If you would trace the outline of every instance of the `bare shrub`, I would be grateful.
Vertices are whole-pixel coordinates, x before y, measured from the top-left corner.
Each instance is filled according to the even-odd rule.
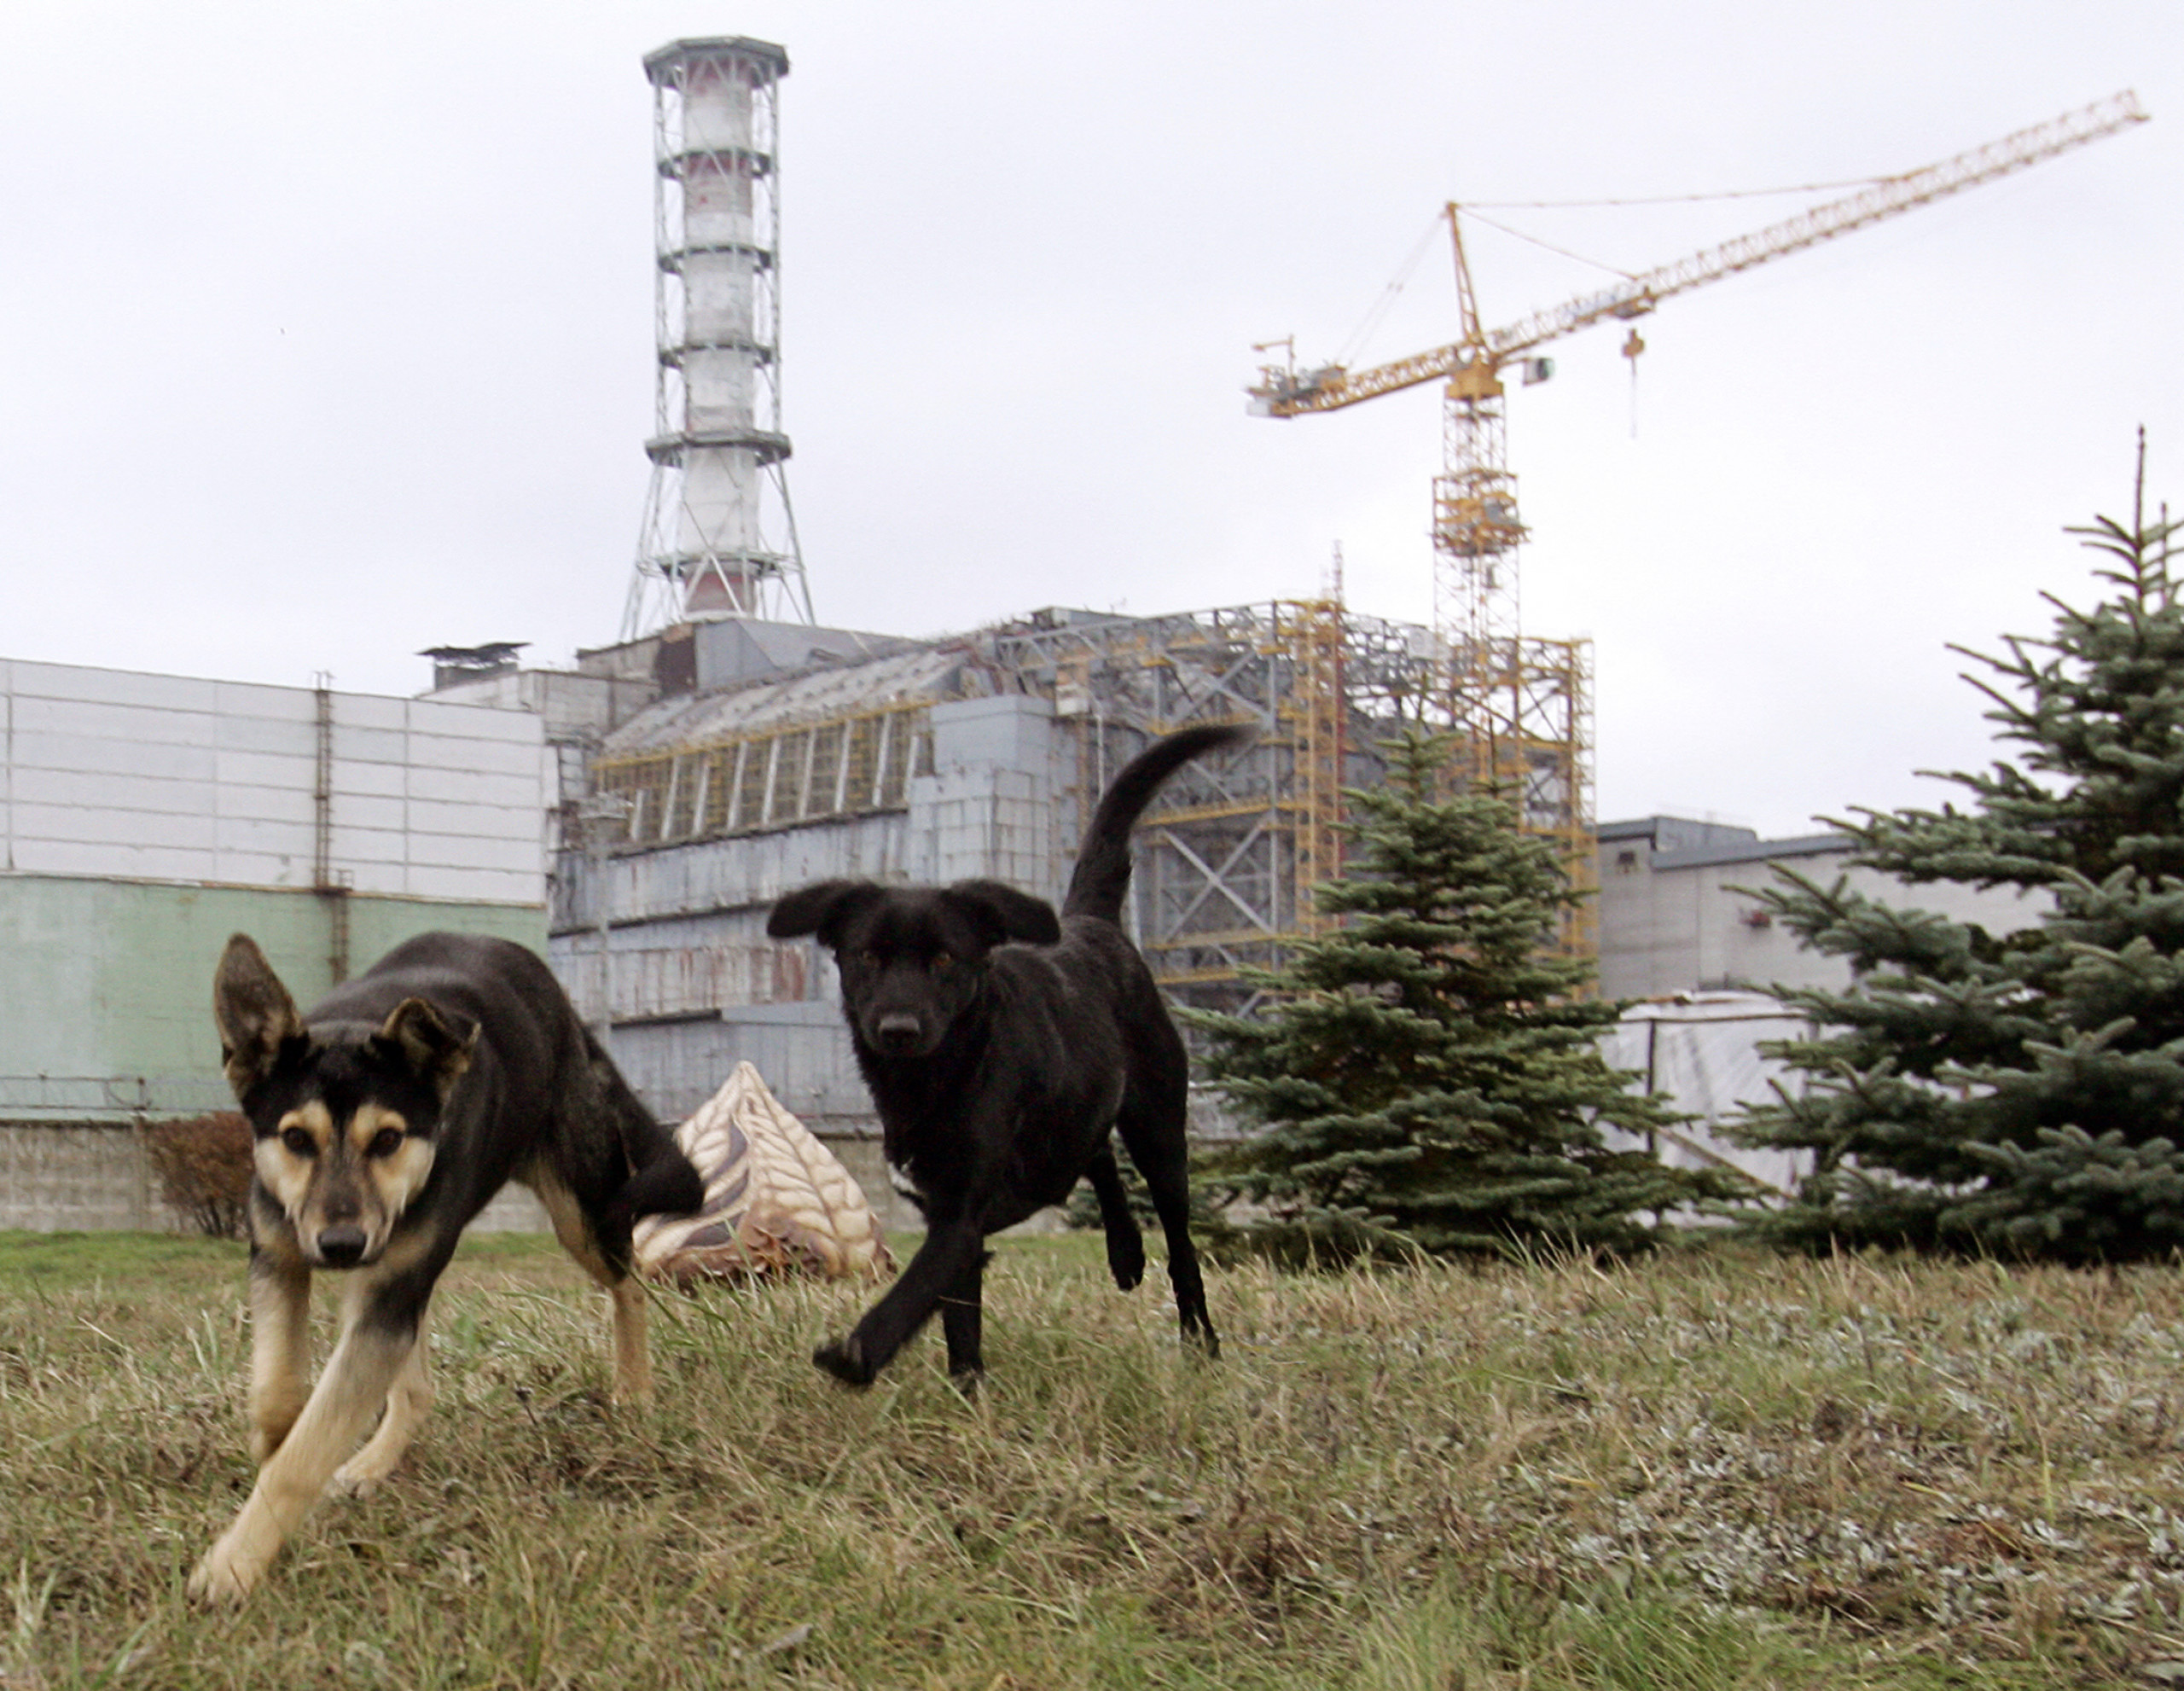
[[[163,1200],[183,1223],[208,1237],[243,1238],[253,1171],[253,1138],[247,1119],[237,1112],[217,1112],[155,1124],[146,1129],[145,1147],[160,1184]]]

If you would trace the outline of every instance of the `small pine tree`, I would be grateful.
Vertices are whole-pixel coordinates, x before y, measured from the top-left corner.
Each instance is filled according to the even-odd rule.
[[[1623,1252],[1651,1243],[1658,1229],[1638,1217],[1737,1192],[1733,1177],[1667,1168],[1646,1150],[1607,1148],[1600,1123],[1640,1136],[1677,1120],[1605,1062],[1597,1038],[1622,1006],[1579,998],[1593,966],[1547,951],[1562,913],[1577,899],[1547,841],[1519,834],[1511,807],[1496,796],[1439,794],[1451,742],[1414,729],[1393,744],[1387,785],[1347,793],[1354,819],[1345,830],[1360,848],[1354,873],[1316,890],[1320,909],[1345,923],[1299,946],[1284,970],[1257,977],[1275,1001],[1262,1017],[1192,1014],[1210,1043],[1204,1069],[1256,1132],[1207,1163],[1211,1180],[1265,1212],[1242,1236],[1245,1246],[1292,1259],[1426,1252],[1515,1252],[1545,1246]]]
[[[1838,1241],[2031,1255],[2080,1262],[2140,1259],[2184,1248],[2184,600],[2171,573],[2171,523],[2146,519],[2143,441],[2131,524],[2104,519],[2075,532],[2107,562],[2095,572],[2111,596],[2083,612],[2053,597],[2054,630],[2046,641],[2008,636],[2003,658],[1955,648],[1989,673],[1966,677],[1992,701],[1987,717],[2022,753],[1985,771],[1943,776],[1972,796],[1971,809],[1908,810],[1836,824],[1856,842],[1850,860],[1911,883],[2018,888],[2030,925],[2002,933],[1785,873],[1763,896],[1808,944],[1850,960],[1856,975],[1849,990],[1786,991],[1820,1031],[1772,1049],[1806,1077],[1804,1090],[1755,1110],[1735,1130],[1751,1142],[1809,1152],[1815,1164],[1794,1204],[1764,1224],[1780,1238],[1812,1246]]]

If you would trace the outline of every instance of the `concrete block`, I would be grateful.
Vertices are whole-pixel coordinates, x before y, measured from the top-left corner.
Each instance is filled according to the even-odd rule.
[[[174,1223],[157,1200],[156,1184],[133,1127],[124,1121],[89,1125],[19,1124],[0,1125],[0,1227],[38,1231],[163,1230]]]
[[[540,719],[528,712],[513,712],[463,705],[448,705],[428,700],[408,700],[407,725],[411,734],[468,741],[497,741],[510,745],[537,744],[543,738]]]
[[[14,714],[18,731],[125,740],[137,743],[174,745],[210,748],[213,740],[215,718],[211,712],[97,700],[56,700],[18,696]]]
[[[412,734],[409,738],[406,761],[410,767],[496,774],[523,774],[536,770],[539,741],[502,742],[485,740]],[[536,725],[536,718],[524,719]]]
[[[19,724],[10,737],[10,754],[16,769],[36,768],[211,781],[216,775],[215,754],[210,747],[140,741],[124,735],[94,735],[26,728]]]
[[[331,772],[332,788],[337,806],[345,796],[352,794],[404,799],[407,790],[407,768],[400,759],[380,762],[350,760],[337,760]]]
[[[394,834],[398,840],[407,822],[407,802],[402,798],[368,793],[360,793],[337,787],[330,802],[334,831],[337,839],[345,833],[385,832]]]
[[[215,777],[224,787],[280,787],[301,794],[308,804],[317,780],[317,763],[314,755],[282,755],[268,752],[223,749],[215,752]]]
[[[520,773],[449,770],[414,764],[406,770],[405,788],[408,796],[416,799],[485,805],[515,809],[543,809],[543,772],[533,758]]]
[[[302,864],[307,878],[316,855],[316,826],[308,814],[302,820],[284,820],[224,815],[215,822],[215,845],[224,853],[251,853],[294,859]]]
[[[409,736],[404,729],[352,724],[337,720],[331,731],[332,753],[337,763],[354,762],[404,766],[408,763],[410,754]]]
[[[517,834],[491,834],[478,833],[451,834],[423,832],[413,827],[406,834],[408,861],[414,865],[438,865],[457,869],[481,869],[543,874],[544,854],[543,839],[536,834],[527,839]]]
[[[410,890],[410,868],[401,857],[402,835],[376,836],[363,831],[346,837],[336,829],[334,866],[349,876],[351,891],[357,894],[395,897],[407,896]]]
[[[119,844],[191,849],[208,848],[213,844],[216,820],[209,806],[195,811],[119,811],[81,805],[29,803],[19,799],[12,805],[17,839],[83,845]]]
[[[18,698],[142,706],[157,712],[212,713],[218,707],[218,683],[205,680],[112,670],[49,665],[17,660],[11,666],[10,689]]]
[[[536,840],[543,837],[543,806],[538,804],[506,805],[479,803],[429,801],[412,797],[408,801],[409,827],[421,836],[452,836],[497,840],[526,838]]]
[[[1005,768],[1043,773],[1050,763],[1054,706],[1048,700],[1021,694],[999,694],[992,697],[937,702],[930,711],[935,770]]]
[[[214,745],[217,751],[266,753],[315,759],[317,741],[314,724],[269,718],[242,716],[224,712],[214,718]]]
[[[410,721],[410,701],[405,699],[337,692],[333,701],[334,726],[337,737],[346,729],[391,731],[398,734],[406,732]]]
[[[315,690],[246,682],[215,681],[212,708],[224,718],[234,720],[253,719],[314,728],[317,718],[317,700]]]
[[[105,876],[135,880],[214,880],[214,853],[209,846],[198,851],[171,846],[135,846],[72,840],[61,841],[17,834],[13,845],[14,868],[18,873],[64,876]]]
[[[317,803],[308,787],[233,784],[219,788],[218,806],[221,816],[284,822],[314,829],[317,823]]]
[[[210,815],[216,807],[217,787],[210,781],[169,780],[145,774],[96,773],[33,765],[15,770],[12,793],[16,803],[82,811],[148,811],[162,813]],[[65,829],[58,837],[78,837]]]

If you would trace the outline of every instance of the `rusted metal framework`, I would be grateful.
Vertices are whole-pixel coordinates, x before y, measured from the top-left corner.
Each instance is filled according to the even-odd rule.
[[[851,709],[828,719],[768,725],[595,760],[593,776],[599,790],[627,801],[626,821],[614,843],[619,847],[676,845],[903,808],[909,775],[929,770],[931,732],[921,706]]]
[[[1282,601],[1159,618],[1086,620],[996,631],[991,637],[996,662],[1055,698],[1059,717],[1075,731],[1081,804],[1102,790],[1108,775],[1149,738],[1196,722],[1247,722],[1260,731],[1252,750],[1224,764],[1194,764],[1178,775],[1138,833],[1136,935],[1162,985],[1181,1001],[1209,1008],[1243,1009],[1258,996],[1250,972],[1279,966],[1291,944],[1325,927],[1312,888],[1341,873],[1342,788],[1374,782],[1381,772],[1379,744],[1434,696],[1438,648],[1426,630],[1350,614],[1333,601]]]
[[[1471,735],[1474,783],[1501,793],[1517,806],[1522,831],[1552,841],[1572,889],[1588,896],[1597,888],[1597,846],[1591,775],[1594,742],[1590,642],[1519,637],[1487,649],[1495,661],[1472,669],[1472,684],[1491,687],[1496,704],[1484,718],[1494,725],[1491,735]],[[1595,960],[1598,951],[1596,902],[1589,895],[1564,912],[1559,948],[1566,956]]]

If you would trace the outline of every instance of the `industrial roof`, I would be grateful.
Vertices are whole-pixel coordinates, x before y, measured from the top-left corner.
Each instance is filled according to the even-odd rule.
[[[1791,857],[1844,853],[1853,849],[1854,842],[1849,836],[1836,832],[1771,840],[1760,840],[1657,852],[1651,857],[1653,870],[1745,863],[1762,863]]]
[[[729,741],[799,724],[814,723],[931,702],[957,695],[971,655],[959,647],[925,647],[859,664],[822,667],[785,678],[727,690],[671,697],[652,705],[606,738],[601,756],[613,759]],[[972,691],[988,691],[982,675]]]

